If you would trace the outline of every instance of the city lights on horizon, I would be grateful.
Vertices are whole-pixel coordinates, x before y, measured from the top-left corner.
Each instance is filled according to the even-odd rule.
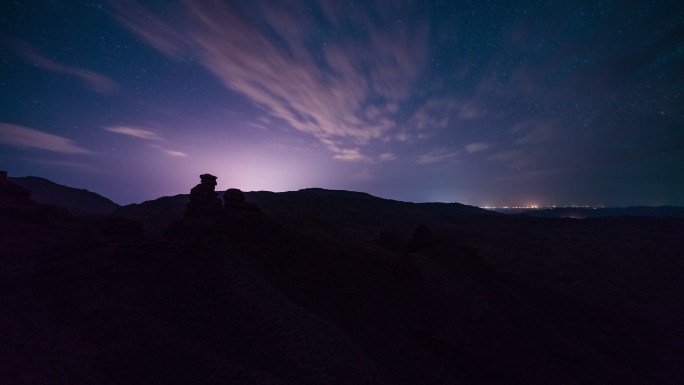
[[[480,208],[488,210],[540,210],[560,208],[568,208],[591,209],[600,209],[606,207],[602,205],[558,205],[544,206],[533,204],[534,205],[518,206],[480,206]]]

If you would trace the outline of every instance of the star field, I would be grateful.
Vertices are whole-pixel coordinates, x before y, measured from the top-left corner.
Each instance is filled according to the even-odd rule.
[[[37,175],[71,186],[87,188],[125,204],[188,191],[202,172],[218,175],[219,188],[280,191],[317,187],[363,191],[382,197],[411,201],[453,201],[481,206],[552,205],[684,205],[684,6],[674,1],[623,2],[570,1],[559,5],[546,2],[452,1],[204,1],[3,2],[0,14],[0,166],[13,176]]]

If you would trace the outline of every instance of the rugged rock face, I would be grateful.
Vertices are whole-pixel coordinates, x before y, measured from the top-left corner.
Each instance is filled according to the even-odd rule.
[[[201,183],[192,188],[190,194],[190,201],[187,205],[186,216],[191,217],[198,217],[215,215],[221,212],[222,207],[220,199],[216,196],[219,194],[215,192],[216,181],[217,177],[210,174],[200,174]]]

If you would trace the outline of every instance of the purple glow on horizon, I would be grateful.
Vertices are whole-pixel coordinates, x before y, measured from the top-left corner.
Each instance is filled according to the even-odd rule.
[[[676,38],[682,26],[683,5],[598,3],[553,5],[524,2],[504,7],[486,1],[459,7],[435,1],[396,4],[379,1],[345,2],[318,0],[306,3],[198,1],[154,4],[147,2],[27,5],[23,2],[2,5],[3,81],[0,91],[0,164],[12,175],[36,175],[77,187],[88,188],[123,204],[188,192],[203,172],[218,175],[219,188],[283,191],[317,187],[363,191],[383,197],[411,201],[452,201],[483,206],[590,203],[607,205],[662,204],[684,205],[684,181],[681,177],[684,110],[681,41]]]

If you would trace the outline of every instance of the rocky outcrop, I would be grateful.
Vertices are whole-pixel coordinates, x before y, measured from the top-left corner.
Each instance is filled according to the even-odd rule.
[[[224,208],[229,212],[237,212],[256,213],[260,213],[260,209],[253,203],[245,202],[245,198],[244,193],[239,189],[235,188],[231,188],[225,191],[223,198],[224,202]]]
[[[191,189],[189,198],[191,202],[187,203],[185,217],[188,218],[223,218],[233,216],[244,213],[261,213],[260,209],[254,204],[245,201],[245,195],[240,189],[234,188],[229,188],[223,195],[223,205],[215,189],[217,177],[210,174],[200,174],[201,183]]]
[[[200,238],[230,229],[230,232],[236,234],[242,232],[246,229],[258,226],[263,216],[259,215],[261,211],[256,205],[245,201],[245,195],[241,190],[234,188],[228,189],[223,195],[223,204],[215,191],[217,177],[209,174],[200,175],[201,183],[191,189],[189,199],[183,219],[169,227],[163,236],[168,239],[181,238]]]
[[[192,188],[190,194],[190,202],[187,204],[186,217],[193,217],[214,216],[221,213],[222,209],[222,205],[217,193],[215,191],[216,181],[217,177],[210,174],[200,174],[201,183]]]
[[[227,208],[239,207],[241,205],[245,202],[245,198],[244,194],[240,189],[234,188],[230,188],[225,191],[223,198],[224,202],[224,206]]]

